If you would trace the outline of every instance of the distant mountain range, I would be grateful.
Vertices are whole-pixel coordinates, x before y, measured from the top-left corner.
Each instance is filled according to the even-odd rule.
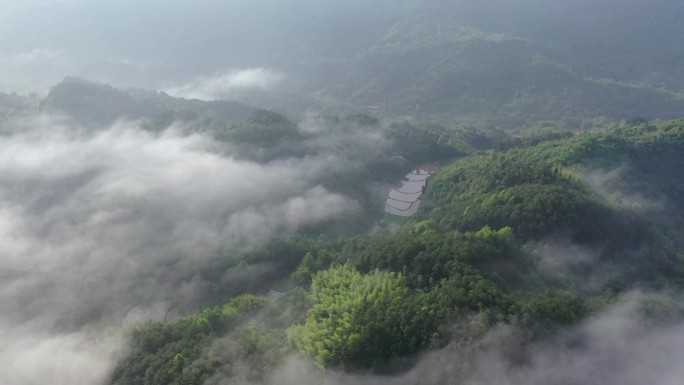
[[[91,126],[108,125],[119,119],[143,119],[150,128],[163,128],[176,121],[192,122],[199,125],[208,126],[215,122],[227,123],[247,120],[257,109],[241,103],[232,101],[211,101],[189,100],[172,97],[163,92],[136,90],[122,90],[106,84],[101,84],[73,77],[69,77],[52,88],[49,94],[40,104],[40,111],[67,116],[82,124]]]
[[[8,77],[17,67],[10,65],[20,59],[34,66],[42,60],[57,61],[81,77],[108,80],[112,84],[133,84],[146,89],[166,89],[239,69],[273,69],[285,79],[269,92],[225,96],[252,105],[297,115],[312,110],[325,113],[366,113],[457,121],[477,125],[519,125],[533,121],[565,119],[579,128],[586,118],[627,119],[637,117],[666,119],[681,116],[684,109],[684,46],[679,42],[684,33],[684,4],[675,0],[662,0],[646,3],[613,0],[564,2],[553,0],[497,0],[475,1],[417,0],[325,2],[309,0],[278,1],[266,0],[253,3],[197,4],[190,20],[183,5],[170,4],[162,9],[141,3],[129,8],[105,4],[91,5],[69,2],[50,4],[50,12],[26,11],[12,16],[0,28],[0,68]],[[89,88],[73,79],[54,87],[43,108],[64,111],[80,111],[87,121],[107,121],[122,114],[131,117],[156,116],[162,119],[169,109],[177,110],[180,106],[163,94],[119,92]],[[220,118],[249,115],[239,104],[203,104],[183,101],[184,109],[208,111]],[[96,99],[108,100],[104,109],[87,107],[66,96],[79,86]],[[57,36],[43,26],[59,24],[69,19],[70,29]],[[111,15],[93,30],[92,19],[104,14]],[[127,19],[125,32],[116,20]],[[151,13],[158,16],[152,20],[140,16]],[[170,28],[177,32],[169,40]],[[21,48],[27,44],[40,50]]]

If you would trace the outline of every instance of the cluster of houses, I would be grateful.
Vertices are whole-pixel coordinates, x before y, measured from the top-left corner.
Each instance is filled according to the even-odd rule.
[[[411,171],[399,185],[391,189],[386,200],[385,212],[389,214],[404,217],[409,217],[416,214],[421,203],[421,197],[425,192],[429,178],[438,171],[438,166],[430,164],[426,164]]]

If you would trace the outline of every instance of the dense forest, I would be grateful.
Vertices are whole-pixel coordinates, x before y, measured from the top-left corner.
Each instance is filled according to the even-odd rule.
[[[376,226],[370,234],[333,237],[297,236],[283,239],[245,255],[237,268],[249,271],[249,266],[267,262],[283,264],[279,274],[269,278],[288,291],[275,303],[263,297],[236,297],[221,305],[206,306],[199,315],[168,324],[146,323],[135,327],[132,351],[116,370],[112,382],[119,384],[190,384],[222,378],[260,382],[289,355],[298,352],[313,359],[319,367],[374,371],[378,373],[401,373],[414,359],[416,353],[456,343],[463,349],[477,349],[478,338],[501,325],[514,325],[524,332],[520,345],[506,353],[514,360],[524,356],[526,347],[576,324],[618,301],[620,294],[635,289],[677,293],[684,282],[684,260],[681,230],[684,220],[680,197],[684,195],[682,154],[684,150],[684,121],[676,120],[653,124],[637,121],[561,138],[524,140],[514,136],[503,141],[500,148],[466,154],[442,170],[427,191],[428,204],[416,220]],[[671,322],[682,315],[682,305],[676,297],[643,299],[643,322]],[[222,292],[215,285],[206,292],[218,302]],[[221,355],[203,357],[202,350],[217,348]],[[568,256],[554,256],[554,248],[567,250]],[[210,283],[217,274],[213,267],[206,277]],[[223,270],[235,258],[226,255]],[[248,318],[242,312],[257,312]]]
[[[140,17],[150,4],[131,5],[131,9],[88,8],[79,1],[51,3],[34,19],[21,12],[0,20],[0,46],[19,47],[6,39],[18,26],[51,25],[64,16],[74,23],[60,34],[75,37],[97,13],[123,16],[132,32],[149,22],[130,44],[104,49],[117,64],[87,58],[102,51],[98,41],[132,36],[107,22],[82,41],[81,68],[42,92],[22,93],[0,76],[0,256],[0,337],[8,341],[0,350],[0,384],[42,384],[53,376],[57,384],[160,385],[287,384],[629,384],[679,382],[684,330],[684,53],[679,42],[684,5],[672,0],[659,0],[657,7],[606,0],[595,2],[426,0],[323,2],[266,0],[238,7],[203,2],[190,12],[205,19],[185,19],[186,8],[174,2],[151,21]],[[400,217],[383,210],[389,195],[420,169],[429,169],[416,215]],[[177,41],[148,47],[162,27],[179,19]],[[35,27],[25,39],[48,42],[51,34]],[[0,70],[18,71],[7,56],[0,47]],[[54,59],[74,48],[64,45],[47,55]],[[204,25],[224,25],[215,35]],[[203,52],[202,44],[224,48]],[[122,71],[136,62],[134,73]],[[269,26],[255,31],[257,21]]]

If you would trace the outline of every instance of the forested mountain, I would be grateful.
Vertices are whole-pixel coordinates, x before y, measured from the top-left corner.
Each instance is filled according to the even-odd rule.
[[[113,123],[118,119],[124,120],[145,119],[150,126],[157,126],[161,129],[176,121],[196,121],[201,120],[201,124],[208,126],[215,122],[223,123],[245,121],[256,109],[238,102],[228,101],[216,101],[208,102],[197,100],[183,100],[174,98],[162,92],[135,90],[125,91],[106,84],[100,84],[73,77],[68,77],[52,88],[47,96],[40,104],[41,113],[66,115],[80,124],[105,126]]]
[[[102,4],[95,8],[72,2],[59,2],[44,6],[49,12],[19,11],[3,25],[2,45],[16,53],[24,40],[45,42],[46,47],[25,54],[27,61],[53,55],[63,66],[75,60],[78,71],[88,77],[144,87],[164,89],[242,68],[266,68],[285,75],[281,86],[266,95],[238,92],[251,103],[264,107],[288,108],[300,112],[314,106],[350,113],[367,112],[371,106],[387,114],[457,118],[468,124],[495,121],[511,123],[549,119],[599,117],[619,119],[641,116],[649,119],[678,117],[683,107],[684,54],[678,39],[684,32],[679,21],[684,13],[681,3],[674,0],[659,0],[656,5],[615,0],[562,2],[557,0],[485,1],[406,0],[373,2],[353,1],[344,2],[301,0],[286,3],[270,0],[261,0],[251,4],[200,4],[189,13],[176,2],[160,9],[146,2],[126,7]],[[57,23],[65,17],[71,25],[57,34],[41,26]],[[158,43],[169,22],[182,33]],[[94,32],[89,19],[103,20]],[[7,39],[20,29],[23,39]],[[151,21],[143,17],[151,12],[160,16]],[[126,20],[127,28],[122,30],[117,20]],[[215,91],[226,85],[206,84]],[[74,58],[59,56],[73,51]],[[221,48],[205,50],[206,45]],[[101,44],[113,40],[119,44]]]
[[[563,327],[574,325],[616,302],[619,295],[636,288],[678,292],[684,283],[682,251],[684,212],[679,198],[683,193],[684,121],[651,124],[639,121],[535,144],[511,136],[498,149],[467,156],[444,168],[428,190],[428,204],[420,215],[422,220],[356,237],[284,239],[243,258],[243,271],[275,258],[290,261],[281,274],[291,273],[288,294],[277,303],[267,304],[258,320],[234,324],[232,305],[206,308],[201,315],[169,325],[149,324],[138,330],[134,351],[115,371],[114,384],[183,383],[243,378],[249,381],[267,381],[271,368],[284,361],[286,347],[311,357],[322,367],[395,373],[411,362],[414,353],[453,344],[476,355],[478,337],[505,324],[525,331],[517,346],[504,354],[510,361],[527,354],[534,345]],[[681,305],[666,304],[674,298],[643,298],[644,322],[669,323],[681,315]],[[444,371],[467,378],[478,374],[464,362]],[[199,357],[198,345],[224,352],[227,356]],[[227,321],[240,337],[224,341],[219,338]],[[146,343],[154,332],[154,345]],[[304,256],[295,270],[297,256]]]
[[[379,105],[391,113],[416,114],[444,114],[473,122],[495,117],[513,122],[573,117],[602,116],[619,119],[637,116],[668,118],[677,117],[682,109],[681,63],[683,54],[671,37],[683,34],[671,17],[684,12],[680,4],[671,3],[657,11],[668,10],[669,14],[653,15],[654,19],[646,17],[654,11],[650,6],[605,2],[598,7],[582,1],[560,5],[554,2],[534,1],[512,2],[492,1],[484,3],[427,1],[407,4],[404,12],[390,13],[383,22],[382,33],[369,33],[368,44],[349,59],[334,63],[344,82],[326,87],[323,94],[360,105]]]
[[[5,93],[0,93],[0,112],[3,118],[9,115],[24,106],[27,102],[26,98],[16,94],[16,93],[9,94]]]
[[[626,2],[622,0],[368,0],[140,1],[29,0],[0,9],[0,341],[0,384],[220,385],[231,384],[653,384],[682,382],[684,346],[684,108],[684,4],[680,1]]]

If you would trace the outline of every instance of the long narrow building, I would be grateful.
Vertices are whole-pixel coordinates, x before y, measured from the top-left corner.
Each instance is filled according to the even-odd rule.
[[[429,177],[437,171],[437,167],[433,165],[424,165],[410,172],[399,185],[391,189],[386,200],[385,212],[389,214],[404,217],[409,217],[416,214],[421,203],[421,196],[425,191]]]

